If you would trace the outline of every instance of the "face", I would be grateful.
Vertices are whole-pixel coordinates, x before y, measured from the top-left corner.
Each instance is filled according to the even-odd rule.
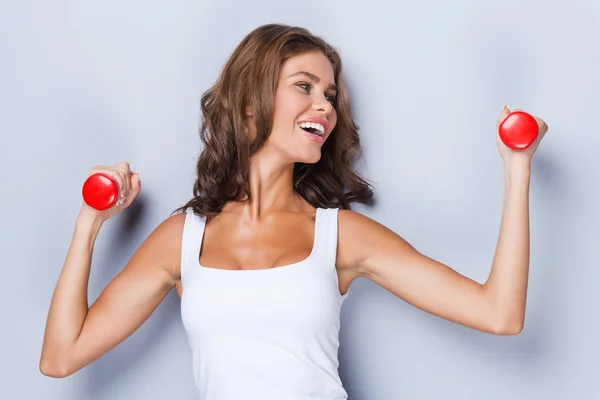
[[[267,150],[276,152],[287,162],[315,163],[320,159],[322,146],[337,123],[337,114],[334,106],[337,94],[332,63],[320,52],[312,52],[292,57],[286,61],[281,70],[275,96],[273,129],[266,144]]]

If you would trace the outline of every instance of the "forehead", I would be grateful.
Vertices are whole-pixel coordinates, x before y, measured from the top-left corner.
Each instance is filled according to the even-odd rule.
[[[335,79],[333,67],[328,58],[322,52],[311,52],[293,56],[284,63],[281,71],[282,73],[282,77],[287,77],[299,71],[305,71],[317,76],[326,84],[335,83]]]

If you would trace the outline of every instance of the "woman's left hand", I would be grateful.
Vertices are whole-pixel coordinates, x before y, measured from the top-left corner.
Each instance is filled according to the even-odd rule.
[[[538,117],[533,115],[538,125],[538,135],[534,142],[527,148],[522,150],[515,150],[508,147],[501,140],[499,133],[499,126],[511,112],[511,110],[506,106],[504,106],[496,124],[496,140],[499,152],[505,163],[505,164],[511,164],[515,162],[521,163],[525,162],[526,164],[530,163],[532,157],[548,129],[548,126],[545,121]],[[516,109],[514,111],[523,111]]]

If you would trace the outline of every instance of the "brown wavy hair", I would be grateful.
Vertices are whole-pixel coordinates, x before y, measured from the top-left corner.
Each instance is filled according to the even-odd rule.
[[[176,212],[192,208],[196,214],[209,217],[218,214],[228,201],[250,201],[249,178],[249,160],[264,145],[272,129],[274,111],[274,99],[280,71],[284,62],[293,56],[319,50],[329,59],[333,67],[336,83],[339,89],[335,106],[339,121],[323,146],[320,160],[313,164],[297,163],[294,168],[293,179],[295,190],[314,207],[350,209],[350,202],[370,203],[373,193],[371,185],[358,175],[353,166],[361,151],[357,124],[353,121],[348,91],[342,73],[342,61],[337,51],[322,39],[310,33],[307,29],[280,24],[266,24],[252,31],[238,45],[223,68],[215,84],[202,95],[201,102],[202,120],[200,136],[204,146],[197,163],[197,179],[193,188],[194,197]],[[253,110],[256,125],[255,135],[250,135],[245,112],[248,106]]]

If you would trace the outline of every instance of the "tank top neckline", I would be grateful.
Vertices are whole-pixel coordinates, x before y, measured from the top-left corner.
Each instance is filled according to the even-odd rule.
[[[296,269],[311,262],[318,252],[319,243],[321,242],[320,237],[320,226],[321,222],[320,213],[325,210],[319,207],[316,209],[312,248],[308,256],[302,260],[276,267],[261,268],[253,269],[228,269],[204,266],[200,262],[200,256],[202,251],[204,234],[206,227],[206,219],[202,218],[203,222],[203,226],[201,230],[200,243],[196,257],[196,263],[200,271],[207,272],[225,273],[252,274],[267,273],[274,270],[281,270],[283,271]]]

